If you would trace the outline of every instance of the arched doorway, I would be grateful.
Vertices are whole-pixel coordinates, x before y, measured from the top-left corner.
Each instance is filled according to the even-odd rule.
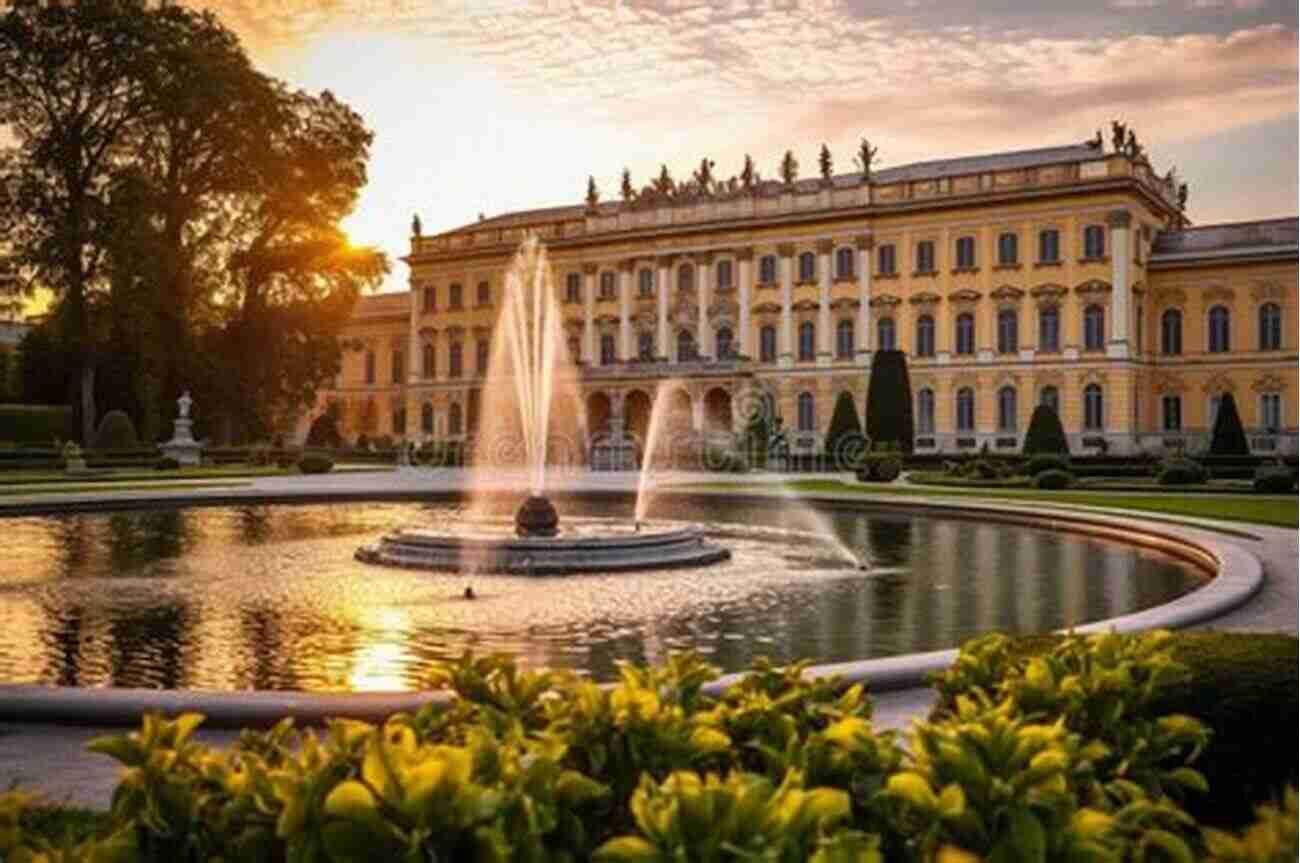
[[[693,415],[691,397],[687,391],[676,387],[669,395],[666,408],[667,413],[664,419],[666,427],[676,432],[689,432],[693,425]]]
[[[652,405],[649,395],[640,390],[633,390],[626,395],[624,402],[624,426],[627,433],[637,440],[639,444],[644,445],[649,428]]]
[[[592,438],[608,434],[610,430],[610,420],[612,412],[611,403],[608,395],[601,392],[590,394],[587,401],[588,436]]]
[[[733,421],[732,416],[732,399],[730,393],[723,388],[717,387],[706,392],[704,403],[705,423],[705,429],[710,432],[732,432]]]

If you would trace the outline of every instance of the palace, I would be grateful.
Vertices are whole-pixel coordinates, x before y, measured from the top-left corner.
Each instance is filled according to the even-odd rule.
[[[341,376],[312,415],[334,402],[346,436],[450,440],[473,434],[505,268],[526,232],[536,232],[547,246],[593,435],[613,422],[642,435],[657,388],[670,380],[700,432],[738,431],[743,400],[755,391],[770,393],[798,451],[817,452],[839,393],[849,392],[862,416],[872,351],[899,348],[909,357],[918,452],[1018,451],[1033,408],[1043,401],[1056,407],[1075,450],[1126,453],[1206,444],[1219,398],[1231,391],[1256,452],[1297,452],[1297,218],[1191,227],[1183,214],[1187,187],[1153,170],[1141,147],[1118,126],[1109,152],[1099,137],[1079,144],[925,162],[872,171],[865,141],[865,170],[834,176],[827,158],[815,179],[760,180],[748,165],[743,179],[714,182],[706,161],[691,183],[675,184],[665,175],[638,193],[625,180],[622,201],[600,202],[593,183],[585,204],[505,214],[429,237],[414,224],[409,257],[411,291],[364,297],[355,313]]]

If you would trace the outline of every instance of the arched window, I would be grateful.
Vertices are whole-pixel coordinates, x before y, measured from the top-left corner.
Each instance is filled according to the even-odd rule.
[[[1176,432],[1182,429],[1181,415],[1181,397],[1177,395],[1164,395],[1161,400],[1162,408],[1162,427],[1165,432]]]
[[[480,306],[489,306],[491,303],[491,290],[489,281],[482,281],[477,286],[477,294],[476,303]]]
[[[806,321],[800,324],[798,332],[798,355],[799,361],[811,361],[815,359],[816,350],[815,341],[815,326],[812,322]]]
[[[1210,309],[1208,316],[1208,351],[1214,353],[1230,351],[1230,313],[1226,307],[1219,305]]]
[[[1018,351],[1018,315],[1016,311],[1008,309],[1000,310],[997,317],[998,329],[998,352],[1004,354],[1014,353]]]
[[[696,358],[696,348],[694,339],[691,333],[687,330],[683,330],[679,332],[677,339],[678,355],[678,362],[684,362],[691,361]]]
[[[718,261],[715,268],[716,276],[716,284],[719,289],[730,289],[733,285],[733,265],[731,260],[727,259]]]
[[[1178,355],[1182,353],[1182,331],[1183,319],[1182,312],[1177,309],[1167,309],[1161,315],[1161,353],[1167,355]]]
[[[836,354],[839,359],[852,359],[855,348],[855,326],[852,319],[843,319],[838,322],[836,330]]]
[[[1060,400],[1059,391],[1056,386],[1049,385],[1043,387],[1040,392],[1039,404],[1048,407],[1059,415],[1060,405]]]
[[[566,277],[565,303],[575,304],[581,302],[581,274],[577,273],[569,273]]]
[[[405,377],[405,363],[404,352],[400,349],[392,351],[391,360],[391,382],[394,384],[401,384]]]
[[[1086,386],[1084,390],[1084,428],[1091,431],[1102,430],[1105,424],[1103,391],[1099,384],[1094,383]]]
[[[1010,386],[1004,386],[998,392],[998,425],[999,431],[1006,432],[1014,431],[1017,426],[1017,397],[1016,390]]]
[[[777,346],[776,329],[773,325],[765,325],[760,330],[760,361],[770,363],[776,360]]]
[[[760,258],[759,265],[759,283],[766,285],[776,284],[777,279],[777,258],[773,255],[765,255]]]
[[[448,434],[454,436],[462,434],[463,424],[462,413],[462,409],[459,403],[451,403],[448,413]]]
[[[431,435],[434,433],[434,412],[432,404],[425,402],[421,408],[421,429],[424,434]]]
[[[490,349],[490,341],[486,338],[481,338],[476,341],[475,348],[475,366],[476,374],[482,376],[488,373]]]
[[[998,264],[1004,266],[1012,266],[1018,264],[1018,236],[1014,233],[1007,232],[999,235],[998,242]]]
[[[616,292],[616,273],[607,271],[600,274],[599,289],[599,297],[603,300],[607,300],[615,298]]]
[[[654,287],[654,274],[652,269],[641,269],[638,274],[638,292],[641,298],[647,298],[652,296]]]
[[[1283,428],[1281,394],[1277,392],[1260,393],[1259,406],[1259,423],[1262,428],[1271,433],[1275,433]]]
[[[855,278],[855,252],[854,248],[844,247],[836,250],[836,278],[844,280]]]
[[[451,344],[449,351],[449,368],[448,373],[450,378],[461,378],[463,370],[463,348],[461,342],[455,342]]]
[[[638,356],[642,361],[653,359],[654,355],[654,333],[647,331],[641,331],[638,336]]]
[[[972,432],[975,427],[975,402],[973,389],[969,387],[963,387],[958,390],[956,396],[956,427],[959,432]]]
[[[816,280],[816,256],[811,252],[805,252],[799,255],[798,262],[798,278],[800,282],[810,282]]]
[[[716,353],[715,357],[720,360],[728,358],[732,355],[733,349],[733,332],[731,328],[727,326],[720,326],[716,333]]]
[[[600,336],[600,359],[601,365],[613,365],[616,361],[616,346],[614,334],[605,333]]]
[[[427,343],[422,346],[422,377],[426,379],[433,379],[436,375],[436,351],[433,344]]]
[[[959,355],[974,355],[975,343],[975,327],[974,316],[970,313],[961,313],[956,317],[955,353]]]
[[[876,348],[879,350],[894,350],[896,346],[896,333],[894,320],[890,317],[883,317],[877,320],[877,341]]]
[[[976,267],[976,240],[974,236],[963,236],[956,239],[956,268],[961,269],[971,269]]]
[[[458,283],[452,283],[449,288],[449,308],[453,310],[460,310],[463,306],[463,292],[462,285]]]
[[[694,287],[695,267],[693,263],[683,263],[678,269],[678,287],[679,291],[686,292],[692,291]]]
[[[1047,306],[1040,309],[1039,314],[1039,328],[1038,351],[1053,353],[1060,351],[1060,316],[1059,309],[1055,306]]]
[[[934,392],[928,388],[922,388],[916,393],[916,429],[918,434],[933,434],[935,430],[935,401]]]
[[[1097,225],[1089,225],[1084,228],[1084,259],[1099,259],[1105,255],[1105,235],[1103,226]]]
[[[916,354],[919,357],[933,357],[935,353],[935,320],[930,314],[924,314],[917,319]]]
[[[1090,351],[1103,350],[1105,346],[1105,312],[1101,305],[1088,305],[1084,312],[1084,343],[1085,349]]]
[[[427,313],[436,311],[436,287],[430,285],[423,288],[423,311]]]
[[[376,357],[373,350],[368,350],[365,355],[365,360],[364,379],[366,384],[374,384],[376,381]]]
[[[390,419],[392,432],[395,436],[405,435],[406,430],[406,413],[405,406],[401,404],[397,404],[392,407]]]
[[[816,431],[815,403],[813,394],[808,392],[799,393],[797,401],[797,412],[798,432],[812,432]]]
[[[1259,307],[1259,350],[1280,350],[1282,346],[1282,330],[1283,324],[1281,306],[1275,303],[1265,303]]]

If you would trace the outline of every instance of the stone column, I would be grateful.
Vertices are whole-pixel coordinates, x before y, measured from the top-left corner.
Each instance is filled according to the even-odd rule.
[[[778,246],[778,256],[779,276],[781,284],[781,313],[778,352],[779,366],[785,368],[793,366],[794,346],[792,310],[793,294],[793,274],[795,247],[793,243],[785,243]]]
[[[711,282],[714,269],[713,264],[714,257],[712,253],[700,253],[695,256],[695,270],[697,309],[698,318],[697,327],[697,358],[711,355],[708,336],[708,305],[711,288]]]
[[[671,268],[673,261],[673,256],[661,256],[658,260],[658,282],[656,286],[657,310],[657,335],[656,356],[667,361],[671,356],[669,345],[668,311],[670,288]]]
[[[743,248],[736,251],[739,284],[738,289],[738,352],[741,356],[752,357],[751,310],[752,270],[753,248]]]
[[[858,362],[865,366],[869,365],[874,337],[870,306],[871,296],[871,273],[872,263],[871,254],[875,243],[871,236],[860,236],[855,240],[858,251],[859,277],[859,336],[856,348]]]
[[[1129,272],[1131,251],[1129,241],[1130,237],[1131,215],[1127,210],[1114,210],[1107,214],[1107,222],[1110,227],[1110,253],[1112,269],[1112,286],[1110,318],[1107,322],[1109,333],[1107,356],[1117,358],[1127,358],[1129,354],[1129,324],[1131,300],[1131,289]]]
[[[827,366],[831,364],[833,347],[830,303],[831,299],[831,255],[834,245],[833,240],[822,240],[817,243],[818,257],[818,277],[819,289],[817,357],[818,366]]]
[[[595,343],[594,310],[597,266],[593,264],[585,264],[583,268],[584,275],[583,294],[584,316],[583,332],[581,348],[581,360],[590,365],[595,365]]]
[[[633,343],[630,319],[632,279],[635,262],[632,258],[621,263],[619,277],[619,331],[620,359],[625,362],[631,360],[635,355],[635,347]]]
[[[420,283],[411,283],[411,300],[408,312],[408,326],[406,382],[410,384],[417,384],[422,373],[420,366],[422,355],[418,332],[418,305],[422,291]]]

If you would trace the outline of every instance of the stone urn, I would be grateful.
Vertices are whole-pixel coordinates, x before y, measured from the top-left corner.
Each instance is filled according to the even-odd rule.
[[[547,498],[540,496],[529,496],[521,505],[516,514],[516,534],[521,537],[555,537],[558,533],[558,513],[554,506]]]

